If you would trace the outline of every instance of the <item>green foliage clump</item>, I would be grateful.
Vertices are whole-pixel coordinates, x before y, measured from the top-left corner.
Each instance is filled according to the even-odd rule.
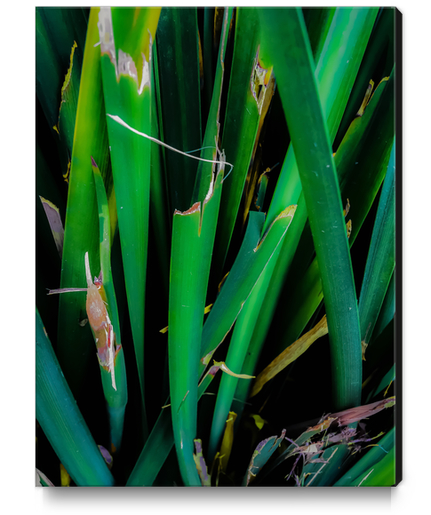
[[[266,486],[389,486],[395,484],[394,296],[395,278],[395,8],[234,8],[36,8],[37,94],[36,342],[37,346],[37,475],[41,485],[112,486]]]

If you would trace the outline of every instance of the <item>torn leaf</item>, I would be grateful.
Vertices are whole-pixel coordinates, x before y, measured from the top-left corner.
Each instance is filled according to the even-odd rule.
[[[211,478],[208,472],[206,464],[203,456],[202,449],[202,442],[199,438],[194,440],[195,448],[195,453],[193,454],[193,458],[195,462],[196,466],[202,485],[203,486],[211,486]]]
[[[268,69],[263,68],[259,62],[259,50],[258,48],[253,65],[252,73],[250,79],[250,85],[253,96],[255,98],[258,108],[259,115],[261,115],[263,105],[270,77],[272,73],[272,67]]]
[[[85,255],[85,265],[88,289],[87,290],[86,308],[89,322],[95,339],[97,350],[97,354],[100,366],[111,373],[112,387],[116,390],[114,362],[117,354],[121,348],[120,344],[117,348],[113,326],[110,320],[105,303],[102,298],[101,291],[103,294],[103,285],[95,278],[96,283],[93,283],[89,264],[88,251]]]
[[[152,57],[153,34],[155,34],[160,13],[160,8],[125,9],[117,9],[115,19],[117,31],[114,35],[114,32],[111,7],[100,7],[98,25],[101,53],[107,55],[114,66],[117,82],[121,76],[129,76],[134,80],[139,96],[145,88],[149,88],[151,84],[150,71],[150,64]],[[122,25],[128,27],[127,38],[123,37],[122,31],[117,28]],[[145,26],[149,27],[147,31],[139,29]]]
[[[251,481],[253,481],[259,472],[277,449],[285,437],[286,430],[284,428],[280,437],[273,436],[260,442],[254,451],[243,482],[243,486],[248,486]]]
[[[322,417],[318,424],[309,428],[304,432],[294,441],[286,437],[286,439],[291,443],[266,469],[263,476],[273,470],[287,459],[296,455],[303,458],[304,464],[310,462],[318,454],[323,450],[325,451],[332,445],[344,444],[349,446],[353,452],[360,450],[358,442],[367,442],[373,439],[368,437],[357,437],[357,429],[347,426],[377,413],[386,408],[392,407],[395,403],[395,397],[391,397],[374,403],[349,409]],[[288,477],[292,475],[299,460],[297,458],[291,472]],[[335,432],[329,432],[333,427],[337,428]],[[305,480],[305,476],[301,478]]]

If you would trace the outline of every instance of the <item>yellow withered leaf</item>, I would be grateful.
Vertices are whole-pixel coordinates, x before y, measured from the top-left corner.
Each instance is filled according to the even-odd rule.
[[[221,469],[226,472],[228,464],[232,448],[234,436],[234,425],[237,415],[235,412],[229,412],[228,418],[226,422],[225,430],[220,450],[221,460]]]
[[[276,358],[259,374],[254,382],[250,396],[252,397],[259,393],[263,386],[276,375],[305,352],[311,345],[314,341],[328,333],[326,314],[317,325],[287,348]]]

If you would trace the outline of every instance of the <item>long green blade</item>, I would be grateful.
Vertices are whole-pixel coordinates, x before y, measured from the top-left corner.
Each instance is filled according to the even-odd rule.
[[[383,186],[373,231],[359,302],[359,313],[361,328],[361,336],[363,344],[367,345],[369,343],[395,267],[395,141],[394,143],[386,176]]]
[[[244,240],[234,265],[204,325],[200,352],[201,360],[199,371],[203,372],[213,353],[229,331],[242,307],[271,256],[285,235],[294,213],[294,205],[280,215],[263,239],[260,236],[264,218],[263,213],[251,212]],[[127,483],[132,486],[152,485],[173,445],[173,440],[169,438],[172,434],[170,413],[165,408],[161,413]],[[209,373],[202,379],[198,392],[198,398],[202,395],[211,383],[213,375]],[[162,439],[160,435],[167,436]]]
[[[322,108],[327,124],[330,141],[334,140],[346,105],[360,65],[378,10],[377,8],[337,8],[332,20],[330,28],[319,36],[322,49],[314,72],[317,82]],[[294,150],[291,145],[286,156],[268,213],[265,229],[284,205],[297,202],[301,191],[301,184],[294,156]],[[277,9],[271,9],[266,12],[274,17],[284,12]],[[263,36],[271,37],[271,28],[262,26]],[[273,65],[273,55],[265,57]]]
[[[57,455],[75,483],[80,486],[113,486],[114,480],[78,408],[75,400],[62,373],[60,366],[47,336],[38,312],[36,310],[36,417]]]
[[[222,147],[226,154],[228,161],[234,165],[232,172],[226,179],[223,190],[216,240],[215,266],[217,267],[216,280],[220,280],[220,276],[235,224],[247,174],[252,157],[266,87],[263,84],[262,68],[258,64],[258,17],[255,8],[238,8],[236,12],[235,37],[232,66],[223,132]],[[259,96],[259,89],[262,90]]]
[[[62,263],[61,288],[86,287],[84,260],[85,253],[89,252],[91,269],[96,270],[100,269],[98,224],[98,212],[91,160],[91,155],[95,159],[104,178],[109,178],[109,160],[105,113],[103,100],[100,64],[100,51],[97,46],[99,35],[97,27],[97,15],[93,10],[90,15],[82,72],[72,157],[66,216]],[[58,344],[57,355],[63,371],[73,393],[77,398],[89,358],[94,351],[93,339],[88,325],[83,327],[79,323],[86,315],[85,294],[76,293],[60,295],[58,326]]]
[[[334,13],[325,8],[320,20],[314,11],[307,16],[310,17],[308,30],[315,52],[316,67],[315,74],[318,83],[321,103],[328,123],[331,142],[334,138],[345,106],[348,100],[350,89],[355,79],[377,11],[373,9],[351,9],[337,8]],[[272,260],[244,308],[252,322],[247,326],[247,334],[240,339],[245,347],[250,340],[250,350],[247,354],[244,373],[253,374],[274,314],[286,275],[298,245],[300,237],[305,225],[307,215],[301,194],[301,184],[292,145],[290,146],[285,159],[268,213],[265,226],[274,218],[276,212],[286,203],[298,202],[298,211],[288,236]],[[245,400],[249,385],[241,382],[238,386],[237,398]],[[243,403],[237,409],[242,412]]]
[[[350,200],[349,216],[352,221],[352,232],[349,239],[350,246],[352,246],[377,194],[386,173],[394,136],[394,73],[389,80],[382,82],[376,90],[363,115],[353,121],[334,158],[344,201]],[[288,277],[289,290],[280,299],[279,313],[286,313],[282,324],[278,323],[274,328],[280,335],[279,344],[270,360],[297,339],[322,300],[322,292],[317,260],[313,262],[305,273],[293,268]],[[272,287],[281,289],[280,282],[285,280],[284,270],[280,269],[274,275]],[[310,258],[312,251],[311,246],[303,261]],[[268,299],[268,304],[275,301]],[[266,302],[263,309],[267,309]],[[289,248],[285,247],[288,253]]]
[[[108,312],[112,323],[115,337],[115,346],[119,348],[114,357],[113,370],[115,377],[115,389],[112,381],[111,372],[100,366],[103,387],[110,421],[111,447],[112,452],[118,451],[121,445],[123,433],[125,411],[128,397],[126,373],[123,348],[121,344],[120,324],[111,268],[111,243],[109,209],[105,188],[102,177],[96,163],[93,161],[93,172],[99,212],[99,227],[100,255],[103,289],[106,295]],[[110,341],[113,347],[114,342]]]
[[[169,285],[169,279],[171,227],[171,214],[168,207],[169,203],[168,197],[166,173],[166,155],[162,146],[152,146],[151,153],[150,206],[150,223],[152,224],[156,247],[157,256],[160,269],[161,281],[164,291],[163,299],[167,304]],[[159,122],[159,117],[161,120],[160,107],[160,103],[157,48],[155,42],[153,56],[154,62],[151,86],[153,91],[151,109],[152,136],[159,140],[163,140],[161,124]]]
[[[219,144],[221,97],[222,93],[224,74],[224,64],[230,24],[232,19],[233,11],[233,7],[226,7],[223,16],[223,24],[215,78],[210,109],[209,113],[203,141],[203,149],[201,153],[201,158],[214,161],[219,159],[217,157],[220,151]],[[215,164],[199,162],[192,198],[192,203],[203,201],[209,190],[209,187],[215,172]]]
[[[187,212],[174,211],[170,283],[169,314],[169,372],[172,422],[178,461],[185,486],[201,486],[193,456],[197,421],[197,407],[198,371],[204,311],[213,245],[220,201],[223,172],[219,172],[210,196],[202,203],[196,203]]]
[[[160,8],[126,9],[96,8],[99,23],[101,63],[103,79],[103,90],[108,118],[108,133],[116,197],[119,228],[128,305],[142,398],[144,435],[148,432],[146,418],[144,387],[144,339],[145,293],[148,237],[151,152],[149,140],[143,140],[114,121],[110,116],[118,116],[127,123],[147,134],[151,134],[151,45],[156,31]]]
[[[302,14],[298,9],[286,9],[282,14],[267,10],[260,11],[262,25],[267,34],[272,34],[265,42],[274,62],[274,71],[278,82],[283,106],[299,170],[317,257],[320,267],[331,346],[331,356],[333,367],[333,388],[334,404],[338,410],[360,404],[362,376],[361,351],[359,322],[355,289],[340,194],[327,127],[321,105],[313,67],[313,60]],[[285,51],[280,51],[283,42]],[[293,74],[295,81],[289,79]]]
[[[201,148],[202,139],[200,99],[199,55],[197,19],[197,11],[195,7],[191,8],[164,7],[161,12],[157,35],[157,53],[160,88],[160,98],[162,134],[164,142],[180,150],[189,151]],[[194,186],[197,169],[196,161],[172,152],[166,152],[166,159],[167,178],[170,194],[170,215],[176,210],[185,211],[189,208]]]

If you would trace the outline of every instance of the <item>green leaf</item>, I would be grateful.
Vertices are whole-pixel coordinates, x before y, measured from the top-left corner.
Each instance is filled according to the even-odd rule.
[[[315,50],[315,59],[317,63],[315,74],[318,83],[323,112],[326,113],[331,141],[334,139],[343,110],[347,102],[351,86],[354,81],[377,11],[373,9],[354,9],[338,8],[333,13],[328,9],[319,17],[315,14],[319,9],[312,9],[309,31]],[[283,244],[275,255],[246,305],[250,320],[259,320],[259,324],[249,325],[247,338],[250,343],[244,367],[244,373],[253,374],[274,314],[286,276],[296,250],[307,219],[307,214],[301,192],[301,184],[292,145],[288,149],[267,216],[264,229],[281,208],[289,203],[298,202],[298,211],[290,231]],[[241,383],[235,396],[244,402],[246,398],[249,386]],[[299,336],[300,332],[288,343],[292,343]],[[268,63],[272,63],[271,56],[267,56]],[[275,17],[278,11],[273,9]],[[265,31],[261,37],[265,39]],[[297,307],[302,305],[296,301]],[[238,409],[242,411],[242,404]]]
[[[336,9],[330,27],[320,34],[319,45],[322,49],[315,68],[311,64],[317,82],[322,108],[327,124],[330,141],[333,142],[359,68],[378,9],[374,8],[341,8]],[[301,191],[301,185],[294,156],[294,148],[290,146],[283,165],[269,210],[265,229],[283,206],[297,202]],[[266,37],[270,38],[275,27],[268,26],[261,27],[263,42]],[[280,14],[282,19],[285,10],[272,9],[265,12],[275,19]],[[274,56],[267,55],[268,65],[275,63]],[[282,48],[287,48],[285,43]],[[277,81],[281,80],[278,75]]]
[[[344,444],[327,447],[319,456],[319,458],[325,461],[322,463],[307,463],[303,469],[302,475],[305,479],[304,486],[317,487],[332,486],[336,480],[340,477],[343,472],[350,464],[350,459],[351,449],[345,444]]]
[[[210,361],[214,352],[226,336],[242,309],[246,301],[275,251],[282,241],[294,216],[296,206],[290,206],[281,212],[264,236],[260,239],[260,232],[264,218],[263,213],[251,212],[247,229],[242,245],[234,264],[213,306],[205,323],[202,335],[202,365],[206,366]]]
[[[57,123],[61,86],[63,78],[62,71],[56,49],[52,44],[50,40],[44,17],[40,8],[36,8],[36,20],[36,90],[38,99],[40,102],[46,118],[51,128]]]
[[[243,365],[244,361],[249,354],[249,348],[248,343],[250,340],[257,322],[254,311],[247,308],[249,300],[260,296],[262,289],[262,281],[264,289],[267,284],[265,280],[271,276],[265,272],[271,265],[273,261],[273,256],[269,262],[264,272],[262,273],[252,291],[248,300],[239,314],[235,324],[226,359],[228,366],[234,370],[241,371],[246,374]],[[231,407],[236,390],[249,391],[251,381],[240,381],[236,378],[223,375],[220,385],[214,410],[209,445],[209,456],[212,460],[216,452],[221,439],[226,418]],[[240,400],[245,400],[246,397],[239,396]],[[242,412],[242,408],[238,411]]]
[[[282,243],[272,257],[252,292],[244,308],[244,318],[248,312],[250,321],[243,336],[243,346],[248,342],[248,350],[242,366],[242,372],[246,374],[255,374],[256,366],[262,353],[262,348],[274,314],[283,283],[282,277],[286,275],[299,241],[300,236],[307,219],[307,212],[302,193],[292,223]],[[235,392],[234,397],[240,401],[236,403],[235,408],[239,416],[244,407],[244,403],[248,397],[251,383],[239,382]],[[232,338],[235,338],[236,327]]]
[[[392,428],[388,433],[379,440],[377,444],[373,444],[370,450],[367,451],[365,455],[342,476],[333,486],[358,486],[359,481],[355,481],[359,478],[364,478],[371,468],[375,466],[378,462],[387,456],[394,447],[395,443],[395,428]],[[361,486],[365,486],[363,483]]]
[[[395,445],[381,460],[371,467],[360,476],[352,482],[349,486],[355,486],[368,487],[373,486],[378,487],[391,486],[395,486],[396,482],[396,462],[395,458],[396,452]]]
[[[202,139],[200,99],[199,53],[197,18],[197,11],[196,7],[190,8],[163,7],[161,12],[157,35],[157,52],[160,95],[159,99],[161,111],[160,124],[162,128],[162,141],[180,150],[189,151],[201,148]],[[190,207],[197,169],[197,162],[175,153],[170,152],[166,154],[166,165],[168,185],[170,193],[170,215],[176,210],[185,211]]]
[[[361,328],[361,338],[365,346],[369,343],[395,267],[395,151],[396,147],[394,142],[387,172],[380,198],[372,235],[359,302],[359,313]]]
[[[128,306],[140,384],[143,410],[143,426],[144,434],[148,432],[146,419],[144,385],[144,327],[146,271],[147,259],[151,154],[150,142],[142,139],[113,120],[111,116],[117,116],[147,134],[151,134],[151,45],[156,31],[160,8],[126,9],[97,8],[99,27],[100,46],[104,96],[108,118],[108,131],[116,200]]]
[[[198,370],[204,312],[210,266],[221,193],[221,182],[223,175],[221,170],[217,175],[215,183],[211,188],[211,195],[207,197],[203,203],[196,203],[186,212],[175,211],[173,223],[169,308],[169,372],[172,421],[178,461],[185,486],[199,486],[200,482],[193,456],[193,443],[196,436],[197,412]]]
[[[169,454],[174,444],[174,439],[171,420],[170,406],[166,406],[161,410],[160,414],[140,455],[127,481],[127,486],[151,486],[154,482]],[[198,386],[198,400],[202,397],[214,378],[220,367],[218,365],[210,368],[201,381]]]
[[[251,212],[243,243],[234,265],[204,325],[200,353],[201,358],[200,373],[204,371],[205,367],[209,362],[216,348],[221,342],[229,331],[249,294],[266,264],[284,236],[291,221],[294,211],[294,205],[282,212],[261,241],[260,235],[264,219],[263,213]],[[152,485],[171,449],[173,444],[173,436],[170,413],[166,407],[161,412],[130,476],[127,483],[130,486]],[[198,398],[200,398],[211,383],[220,366],[210,368],[201,381],[198,388]]]
[[[209,113],[203,141],[203,149],[201,153],[201,158],[213,161],[218,160],[217,156],[219,152],[219,137],[220,125],[219,121],[220,117],[221,101],[224,72],[224,64],[230,24],[232,19],[233,7],[227,7],[224,11],[222,32],[218,59],[210,109]],[[203,201],[207,194],[214,174],[215,164],[199,162],[192,198],[192,204],[199,201]]]
[[[328,7],[322,8],[311,8],[303,7],[304,20],[306,24],[314,59],[317,63],[319,59],[329,31],[331,27],[332,21],[337,10],[335,7],[329,8]]]
[[[214,36],[214,23],[215,11],[214,7],[203,7],[204,12],[203,33],[201,35],[201,39],[203,66],[203,94],[202,98],[203,112],[203,120],[207,119],[212,97],[214,82],[214,77],[213,50],[214,46],[213,42]]]
[[[111,451],[114,452],[120,449],[123,433],[125,411],[128,397],[126,373],[123,348],[121,344],[120,324],[111,268],[111,248],[110,223],[108,202],[102,177],[96,163],[93,160],[92,164],[99,214],[99,226],[100,254],[103,289],[106,295],[107,304],[106,308],[113,326],[115,342],[111,341],[113,348],[113,372],[100,366],[102,383],[110,419]],[[112,372],[114,374],[116,386],[114,389],[111,377]]]
[[[352,121],[358,112],[371,79],[377,84],[383,77],[390,75],[394,62],[394,48],[393,41],[395,30],[395,14],[396,12],[394,8],[383,7],[381,8],[369,40],[361,65],[342,119],[335,143],[336,149],[346,133]],[[379,71],[380,75],[376,75],[379,68],[375,65],[386,57],[386,63],[384,69]]]
[[[343,200],[350,200],[349,216],[353,223],[352,232],[349,239],[350,246],[352,246],[377,194],[386,173],[394,136],[394,83],[392,74],[391,78],[382,82],[376,90],[365,110],[364,114],[353,121],[334,158],[338,174]],[[273,358],[298,338],[323,298],[317,261],[313,261],[305,273],[301,271],[312,251],[310,246],[309,253],[299,261],[300,270],[294,268],[290,271],[286,284],[290,287],[286,295],[275,294],[272,299],[268,297],[268,303],[274,303],[275,298],[280,298],[279,313],[286,313],[282,323],[276,323],[274,329],[280,336],[279,344],[274,351]],[[271,287],[280,291],[284,276],[282,267],[274,273]],[[288,237],[292,237],[296,227],[294,223]],[[283,251],[290,252],[287,239]],[[299,202],[298,215],[300,214],[301,202]],[[264,309],[268,309],[265,302]]]
[[[69,157],[72,153],[72,150],[75,126],[75,122],[79,92],[79,88],[81,76],[81,71],[76,54],[77,45],[75,41],[71,47],[70,65],[61,90],[61,102],[59,107],[58,122],[54,127],[63,143],[67,149]]]
[[[91,269],[96,270],[100,268],[98,225],[98,212],[91,160],[91,155],[95,159],[105,180],[109,178],[109,160],[105,113],[103,100],[100,64],[100,51],[96,45],[99,40],[97,25],[97,13],[92,10],[90,17],[83,63],[76,121],[76,128],[73,148],[65,226],[61,281],[61,288],[86,287],[84,261],[85,252],[89,252]],[[78,323],[86,317],[85,294],[76,293],[60,295],[58,326],[58,358],[71,389],[77,398],[89,358],[94,351],[93,337],[88,326],[83,327]]]
[[[160,281],[164,291],[163,300],[167,303],[169,287],[169,281],[171,226],[171,218],[168,198],[165,159],[164,147],[160,145],[156,147],[153,145],[151,149],[150,205],[150,223],[152,224],[156,247],[158,263],[160,270]],[[153,51],[154,66],[152,67],[151,86],[153,93],[151,97],[151,112],[152,136],[159,140],[161,139],[161,127],[158,120],[161,119],[158,68],[158,52],[156,46],[154,42]]]
[[[79,90],[79,78],[82,66],[87,26],[87,21],[82,9],[58,7],[52,8],[36,7],[36,51],[37,63],[36,84],[37,94],[48,122],[51,128],[57,124],[61,99],[61,89],[70,64],[70,57],[72,46],[77,43],[74,66],[78,79],[77,86]]]
[[[36,309],[36,417],[49,441],[60,460],[76,484],[80,486],[113,486],[114,480],[78,408],[75,400],[68,386],[47,336],[41,319]]]
[[[360,405],[362,370],[359,322],[355,289],[340,194],[330,142],[316,82],[311,51],[302,14],[299,10],[285,9],[282,14],[267,10],[259,11],[263,28],[271,37],[266,39],[265,44],[270,48],[282,102],[299,170],[311,228],[322,280],[331,346],[331,358],[333,366],[333,389],[334,405],[338,408]],[[279,51],[283,40],[285,51]],[[292,75],[296,77],[295,82],[289,79]]]
[[[215,249],[216,280],[221,280],[221,274],[237,216],[247,174],[252,158],[263,100],[266,90],[266,86],[262,84],[262,71],[258,62],[258,17],[255,8],[238,8],[236,12],[235,37],[232,67],[223,129],[222,148],[226,154],[228,161],[232,163],[234,167],[224,183],[218,227],[217,231]],[[258,98],[259,85],[262,91]]]

